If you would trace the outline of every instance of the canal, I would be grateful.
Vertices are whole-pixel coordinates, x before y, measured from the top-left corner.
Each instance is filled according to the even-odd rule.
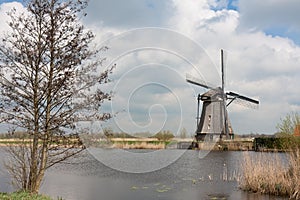
[[[214,199],[233,200],[243,199],[250,200],[282,200],[286,198],[255,194],[241,191],[238,186],[238,182],[241,164],[245,152],[231,151],[222,151],[204,152],[193,150],[161,150],[157,153],[147,150],[134,150],[128,151],[122,150],[124,155],[131,153],[129,157],[120,157],[120,152],[115,153],[116,150],[106,150],[105,155],[101,152],[103,157],[107,156],[108,158],[102,160],[93,152],[93,157],[89,151],[83,152],[79,157],[70,159],[66,162],[53,167],[47,173],[40,192],[49,195],[55,199],[58,197],[68,200],[131,200],[135,199],[156,200],[210,200]],[[0,179],[0,192],[9,192],[14,190],[9,183],[9,179],[4,167],[1,164]],[[2,148],[1,155],[5,155]],[[148,161],[140,159],[146,157]],[[247,152],[250,154],[255,154],[255,152]],[[3,161],[5,156],[1,156]]]

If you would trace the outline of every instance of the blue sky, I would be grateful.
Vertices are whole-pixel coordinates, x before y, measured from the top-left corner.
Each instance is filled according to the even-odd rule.
[[[201,78],[219,85],[220,79],[220,48],[224,49],[226,53],[226,89],[260,100],[260,110],[252,110],[239,105],[233,105],[228,108],[231,121],[235,132],[242,134],[252,132],[270,134],[276,132],[276,124],[289,112],[300,112],[300,90],[299,86],[300,74],[300,15],[297,9],[300,7],[300,0],[265,0],[168,0],[163,1],[151,0],[91,0],[87,11],[88,15],[83,21],[87,28],[92,29],[96,34],[97,45],[108,44],[111,50],[106,55],[109,62],[117,58],[117,67],[112,77],[114,81],[109,87],[116,90],[116,98],[112,104],[105,105],[106,110],[112,109],[117,112],[123,111],[116,120],[112,120],[107,124],[116,130],[137,131],[151,131],[161,129],[170,129],[175,132],[184,127],[191,133],[195,130],[196,98],[197,94],[205,92],[203,88],[196,87],[186,84],[184,77],[186,73],[193,73]],[[6,30],[4,13],[10,8],[3,4],[9,1],[0,0],[1,31]],[[130,50],[143,47],[152,47],[144,50],[128,52]],[[160,31],[148,29],[142,30],[146,27],[159,27]],[[145,71],[152,68],[152,72],[142,73],[141,68]],[[157,83],[163,88],[158,90]],[[155,82],[154,86],[149,86],[151,82]],[[126,52],[126,56],[119,57]]]

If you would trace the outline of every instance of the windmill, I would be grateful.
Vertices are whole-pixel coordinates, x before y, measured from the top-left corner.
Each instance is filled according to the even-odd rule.
[[[201,95],[199,94],[197,98],[198,102],[197,113],[197,124],[196,137],[197,141],[203,141],[208,134],[209,136],[209,140],[215,140],[222,139],[225,135],[227,139],[233,139],[233,132],[230,121],[228,117],[227,107],[233,102],[236,102],[248,107],[253,108],[258,108],[259,101],[250,98],[233,92],[225,92],[224,67],[224,54],[222,49],[221,51],[221,73],[222,85],[218,87],[213,86],[209,84],[202,80],[187,74],[186,78],[187,82],[210,90],[205,93]],[[203,101],[201,116],[200,118],[199,115],[200,101]]]

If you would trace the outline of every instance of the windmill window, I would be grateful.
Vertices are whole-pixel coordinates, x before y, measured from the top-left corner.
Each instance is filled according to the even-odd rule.
[[[210,128],[210,124],[208,124],[208,131]]]
[[[209,121],[211,121],[211,115],[209,115],[208,118]]]

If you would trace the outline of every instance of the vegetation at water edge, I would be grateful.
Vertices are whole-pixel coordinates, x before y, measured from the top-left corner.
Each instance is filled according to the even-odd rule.
[[[290,199],[300,199],[300,158],[299,137],[297,137],[294,130],[300,125],[300,117],[298,113],[288,114],[285,118],[281,119],[281,123],[279,123],[277,127],[279,131],[281,138],[285,138],[287,140],[274,140],[272,145],[276,144],[276,148],[280,147],[289,152],[286,153],[287,157],[279,157],[285,154],[259,153],[253,154],[245,153],[242,168],[242,172],[240,182],[240,186],[243,190],[267,194],[283,196],[289,196]]]
[[[242,167],[242,172],[240,182],[240,186],[242,190],[248,191],[281,196],[288,196],[292,199],[300,199],[300,150],[298,150],[288,153],[287,163],[283,161],[284,159],[280,157],[280,154],[262,153],[258,153],[251,155],[249,153],[245,153],[243,162]]]
[[[15,192],[13,193],[0,193],[0,200],[51,200],[51,198],[47,196],[38,194],[32,194],[25,192]]]

